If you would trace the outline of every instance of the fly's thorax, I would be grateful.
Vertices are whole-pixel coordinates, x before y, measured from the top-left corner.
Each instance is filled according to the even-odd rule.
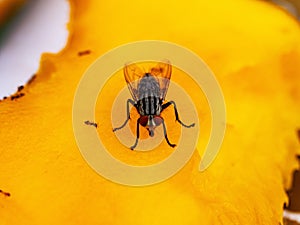
[[[143,116],[146,115],[160,115],[162,108],[162,100],[158,97],[152,96],[150,96],[140,99],[137,104],[138,108],[139,114]]]
[[[159,83],[156,78],[152,76],[153,75],[147,73],[140,81],[138,85],[138,98],[141,99],[151,96],[158,97],[160,97],[160,88]]]

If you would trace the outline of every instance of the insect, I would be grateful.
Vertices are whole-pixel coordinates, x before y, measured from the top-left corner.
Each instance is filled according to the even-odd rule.
[[[98,126],[98,124],[90,121],[88,120],[84,122],[86,125],[90,125],[95,127],[96,129]]]
[[[11,194],[9,192],[5,192],[1,190],[0,189],[0,193],[1,193],[5,196],[10,197]]]
[[[140,116],[137,121],[136,139],[134,144],[130,148],[132,151],[137,146],[139,138],[139,132],[140,125],[148,130],[150,136],[153,137],[155,128],[162,124],[165,138],[169,146],[174,147],[177,145],[171,143],[168,138],[164,120],[161,113],[172,104],[174,107],[176,121],[180,123],[183,127],[189,128],[195,126],[195,122],[189,125],[185,124],[180,120],[175,101],[169,101],[164,103],[166,94],[168,89],[172,72],[172,67],[170,61],[166,60],[161,62],[160,62],[154,67],[150,69],[150,72],[144,72],[135,64],[126,64],[123,71],[126,82],[133,99],[127,99],[127,118],[121,126],[113,129],[113,132],[122,129],[126,125],[130,118],[130,104],[132,104],[137,110]]]

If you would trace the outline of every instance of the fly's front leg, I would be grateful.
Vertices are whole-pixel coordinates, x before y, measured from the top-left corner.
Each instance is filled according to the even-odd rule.
[[[137,145],[139,137],[139,131],[140,117],[137,121],[137,127],[136,136],[136,140],[134,145],[130,147],[131,150],[135,150],[134,149]]]
[[[166,140],[169,145],[169,146],[174,147],[177,145],[175,144],[171,144],[168,138],[165,124],[163,118],[162,120],[163,127],[164,133],[164,135]]]
[[[173,104],[175,113],[176,121],[177,121],[183,126],[187,128],[194,127],[195,125],[195,123],[193,123],[189,125],[184,124],[179,118],[178,112],[177,110],[176,103],[174,101],[170,101],[162,105],[162,111],[168,107],[172,104]]]
[[[129,104],[133,104],[131,105],[135,106],[135,102],[131,99],[128,99],[127,102],[127,118],[123,124],[119,127],[115,128],[113,128],[113,132],[117,131],[117,130],[121,129],[126,125],[130,118],[130,111]]]

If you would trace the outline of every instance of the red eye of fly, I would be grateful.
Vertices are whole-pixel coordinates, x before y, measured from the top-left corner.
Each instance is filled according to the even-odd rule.
[[[147,126],[148,122],[148,116],[141,116],[139,120],[139,123],[143,126],[145,126],[143,127]]]
[[[163,121],[163,120],[160,116],[156,116],[153,118],[156,125],[156,126],[160,125]]]

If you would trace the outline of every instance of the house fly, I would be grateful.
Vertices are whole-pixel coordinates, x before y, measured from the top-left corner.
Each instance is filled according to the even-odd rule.
[[[169,60],[160,62],[148,72],[144,73],[136,64],[126,64],[123,71],[126,82],[133,99],[127,99],[127,118],[121,126],[113,129],[113,132],[122,129],[126,125],[130,118],[130,104],[132,104],[137,110],[140,116],[136,123],[137,128],[136,133],[136,139],[134,144],[130,148],[132,151],[137,146],[139,138],[139,129],[140,125],[144,127],[148,130],[150,136],[153,137],[155,128],[162,124],[165,138],[169,146],[174,147],[177,145],[171,143],[168,138],[165,123],[161,113],[172,104],[174,108],[176,121],[184,127],[189,128],[194,127],[195,123],[188,125],[184,124],[179,118],[179,116],[175,102],[173,101],[164,102],[170,81],[172,70],[172,66]]]

